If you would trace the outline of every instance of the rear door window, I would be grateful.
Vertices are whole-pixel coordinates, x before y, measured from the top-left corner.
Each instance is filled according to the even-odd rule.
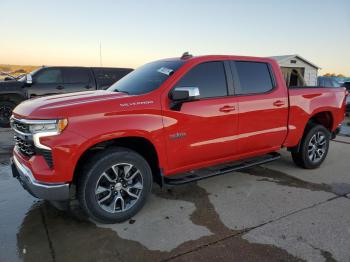
[[[219,61],[213,62],[208,62],[200,64],[196,66],[187,73],[176,85],[178,87],[198,87],[200,92],[200,98],[207,98],[227,96],[228,92],[227,89],[227,85],[223,62]]]
[[[236,86],[235,94],[253,94],[264,93],[269,91],[273,89],[273,84],[271,75],[269,67],[267,63],[258,62],[240,61],[232,61],[231,64],[232,68],[236,68],[235,69],[240,83],[238,87]]]
[[[86,68],[64,68],[64,83],[71,84],[90,83],[91,81],[90,74],[90,70]]]

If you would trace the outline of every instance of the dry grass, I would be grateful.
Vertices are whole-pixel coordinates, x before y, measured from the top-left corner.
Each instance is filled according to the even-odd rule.
[[[3,72],[16,76],[23,74],[28,73],[34,70],[40,66],[22,65],[12,65],[0,64],[0,79],[2,79],[7,76],[1,74],[1,72]]]

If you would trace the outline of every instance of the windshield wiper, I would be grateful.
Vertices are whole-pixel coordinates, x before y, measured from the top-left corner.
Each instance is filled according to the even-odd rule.
[[[129,92],[125,91],[121,91],[117,89],[114,89],[114,92],[121,92],[129,95]]]

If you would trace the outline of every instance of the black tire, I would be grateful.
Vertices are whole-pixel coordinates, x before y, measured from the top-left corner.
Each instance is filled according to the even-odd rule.
[[[117,223],[125,221],[135,215],[143,206],[151,191],[152,185],[152,172],[150,167],[146,160],[139,154],[129,149],[119,147],[105,150],[98,153],[91,159],[84,169],[83,174],[78,178],[77,193],[79,202],[83,210],[89,217],[98,222],[105,223]],[[136,173],[131,183],[137,180],[138,188],[134,185],[129,185],[130,181],[126,182],[127,176],[131,177]],[[100,187],[107,190],[97,193]],[[131,197],[130,193],[134,195],[138,195],[138,198]],[[126,173],[125,167],[130,168]],[[120,210],[115,209],[118,204]],[[103,201],[101,200],[109,196],[111,196]],[[129,204],[128,210],[126,209],[128,202]],[[139,189],[141,183],[143,188]],[[104,183],[102,187],[101,183]],[[116,181],[110,182],[112,180]]]
[[[330,137],[330,133],[324,126],[316,124],[311,124],[307,129],[303,136],[298,152],[292,152],[292,159],[296,165],[306,169],[314,169],[318,167],[322,164],[326,157],[328,153]],[[325,143],[314,143],[318,137]],[[324,137],[324,140],[320,137]]]
[[[1,100],[0,103],[0,127],[9,127],[10,125],[10,118],[12,114],[13,109],[16,107],[16,103],[15,103],[11,101],[7,101]]]

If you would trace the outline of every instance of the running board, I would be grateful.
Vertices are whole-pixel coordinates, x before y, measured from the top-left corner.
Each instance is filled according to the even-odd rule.
[[[275,152],[262,156],[248,159],[214,166],[212,167],[204,168],[196,170],[186,173],[180,174],[170,177],[163,177],[164,181],[163,182],[164,185],[180,185],[212,177],[225,174],[234,171],[240,170],[254,166],[267,163],[276,160],[280,158],[280,153]]]

